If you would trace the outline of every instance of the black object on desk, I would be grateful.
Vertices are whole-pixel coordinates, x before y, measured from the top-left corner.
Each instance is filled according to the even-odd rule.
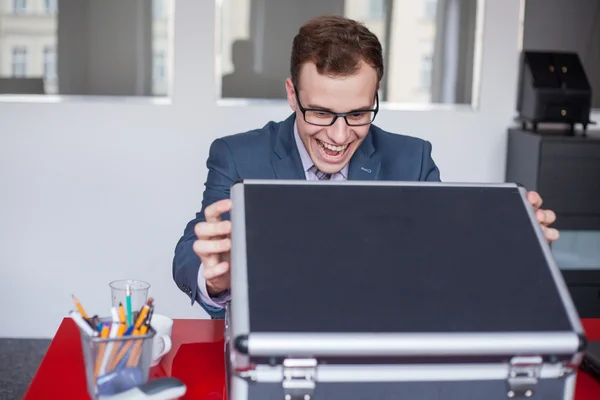
[[[516,128],[508,130],[508,141],[506,175],[506,181],[520,183],[529,190],[536,190],[544,200],[543,208],[555,211],[557,215],[557,220],[554,226],[561,231],[561,239],[571,233],[596,231],[600,232],[600,132],[590,131],[588,136],[570,136],[569,131],[553,130],[533,132]],[[580,316],[584,318],[600,318],[600,259],[597,265],[589,265],[584,269],[579,267],[561,266],[563,275]]]
[[[522,124],[522,128],[526,129],[529,122],[535,132],[539,123],[562,123],[570,126],[570,133],[574,134],[574,124],[582,124],[584,133],[588,124],[594,124],[589,120],[591,105],[592,93],[590,84],[580,59],[576,53],[562,52],[525,51],[521,54],[517,102],[518,119]]]

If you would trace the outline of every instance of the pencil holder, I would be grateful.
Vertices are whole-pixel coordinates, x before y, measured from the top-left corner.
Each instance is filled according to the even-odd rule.
[[[102,396],[109,396],[123,392],[148,381],[152,352],[153,338],[156,332],[150,327],[145,334],[129,335],[113,338],[107,338],[93,337],[79,328],[81,340],[88,392],[91,398],[95,400]],[[111,323],[110,318],[103,318],[101,323]]]

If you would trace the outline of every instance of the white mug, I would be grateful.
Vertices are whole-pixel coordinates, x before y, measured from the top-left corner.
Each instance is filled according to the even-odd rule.
[[[150,324],[156,333],[153,339],[151,365],[152,367],[158,365],[163,356],[170,351],[172,345],[171,338],[173,324],[173,320],[165,316],[153,313]]]

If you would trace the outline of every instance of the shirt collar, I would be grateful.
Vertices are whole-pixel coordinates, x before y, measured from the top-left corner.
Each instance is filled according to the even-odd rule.
[[[297,124],[298,123],[294,122],[294,136],[301,160],[303,169],[306,173],[310,168],[312,168],[314,164],[307,150],[298,133]],[[346,164],[343,169],[339,173],[347,180],[349,166]]]

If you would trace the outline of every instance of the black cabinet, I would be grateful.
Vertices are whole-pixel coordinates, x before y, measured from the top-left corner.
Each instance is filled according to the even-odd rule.
[[[506,174],[506,181],[520,183],[529,190],[537,190],[544,200],[544,208],[552,209],[558,216],[556,227],[560,229],[573,230],[600,230],[600,133],[590,132],[588,136],[569,136],[566,131],[544,131],[532,132],[520,129],[510,129],[508,133],[508,144]]]
[[[557,221],[554,226],[561,231],[561,238],[551,246],[554,256],[562,272],[572,297],[581,317],[600,317],[600,132],[588,132],[588,136],[572,136],[569,131],[547,130],[534,132],[516,128],[508,130],[508,142],[506,172],[506,181],[520,183],[529,190],[537,190],[544,200],[543,208],[550,209],[557,213]]]

